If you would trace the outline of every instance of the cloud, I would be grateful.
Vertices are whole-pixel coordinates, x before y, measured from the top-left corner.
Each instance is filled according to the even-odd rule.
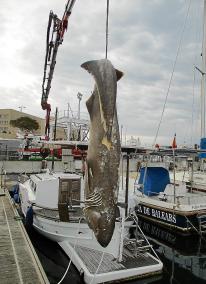
[[[151,143],[154,138],[160,118],[165,99],[183,25],[187,10],[188,1],[180,0],[169,1],[161,0],[129,0],[115,0],[110,2],[109,33],[109,43],[108,56],[115,67],[124,72],[124,76],[118,83],[117,105],[119,121],[128,137],[132,135],[138,137],[144,142]],[[41,108],[41,89],[46,43],[46,33],[49,11],[53,10],[61,19],[64,9],[64,1],[53,0],[19,1],[15,0],[11,1],[2,0],[0,4],[1,30],[0,63],[1,61],[0,76],[1,80],[0,85],[1,108],[17,108],[21,105],[28,107],[24,110],[35,115],[45,116],[44,112]],[[105,58],[105,31],[106,1],[80,0],[75,3],[63,43],[59,48],[52,86],[49,98],[53,112],[57,106],[61,111],[67,108],[69,102],[73,110],[77,110],[78,103],[77,96],[78,91],[84,94],[81,104],[82,111],[86,112],[85,103],[93,89],[94,82],[91,76],[79,66],[87,60]],[[202,0],[192,2],[169,95],[158,139],[159,144],[169,143],[175,131],[180,142],[191,141],[191,124],[196,125],[194,139],[198,139],[199,108],[200,74],[196,72],[194,108],[192,108],[193,103],[193,88],[194,64],[201,67],[201,38]],[[183,128],[189,130],[184,133]],[[192,122],[192,109],[194,121]]]

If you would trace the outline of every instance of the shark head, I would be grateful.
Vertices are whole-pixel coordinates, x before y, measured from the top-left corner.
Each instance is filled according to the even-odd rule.
[[[115,218],[111,217],[111,215],[105,212],[103,213],[93,210],[87,210],[87,212],[86,214],[89,227],[93,230],[94,233],[97,240],[102,247],[107,247],[107,246],[110,242],[112,237],[115,225]]]

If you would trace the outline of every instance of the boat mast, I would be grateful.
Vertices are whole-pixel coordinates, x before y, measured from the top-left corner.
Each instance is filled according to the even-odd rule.
[[[203,32],[202,49],[202,72],[201,89],[201,138],[205,138],[205,81],[206,63],[206,49],[205,51],[206,45],[206,0],[204,0],[204,7],[203,24]]]

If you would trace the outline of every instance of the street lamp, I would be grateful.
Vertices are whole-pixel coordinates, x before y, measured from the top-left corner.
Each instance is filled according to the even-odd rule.
[[[79,92],[78,91],[77,97],[79,101],[78,108],[78,119],[80,119],[80,103],[82,99],[83,94],[82,94]]]

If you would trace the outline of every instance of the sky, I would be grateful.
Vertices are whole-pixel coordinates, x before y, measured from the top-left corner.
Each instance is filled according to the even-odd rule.
[[[109,35],[108,58],[117,69],[121,70],[124,74],[123,78],[118,82],[117,101],[117,108],[119,123],[122,127],[123,138],[127,141],[131,136],[135,138],[139,137],[142,145],[156,143],[162,145],[171,144],[174,135],[176,132],[177,144],[193,144],[199,141],[200,133],[200,72],[194,70],[194,66],[201,67],[203,0],[110,0],[109,15]],[[1,34],[0,57],[0,95],[1,101],[0,108],[10,108],[18,110],[21,105],[24,112],[44,118],[45,113],[41,108],[41,90],[46,43],[46,31],[50,9],[61,19],[65,8],[66,0],[37,0],[33,1],[23,0],[0,0],[0,28]],[[73,111],[77,111],[78,105],[77,92],[82,93],[81,112],[86,113],[85,103],[94,87],[94,79],[79,66],[85,61],[105,58],[105,42],[106,0],[76,0],[63,42],[59,48],[53,81],[48,101],[51,105],[53,114],[57,106],[60,112],[66,110],[69,103]],[[168,97],[164,113],[157,137],[156,136],[167,92]],[[170,87],[169,86],[175,61],[177,58]]]

